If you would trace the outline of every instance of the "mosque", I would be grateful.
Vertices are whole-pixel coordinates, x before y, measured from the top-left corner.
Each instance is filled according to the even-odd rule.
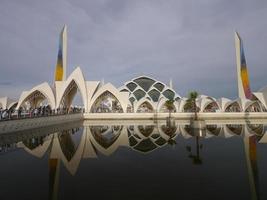
[[[171,82],[167,84],[148,76],[143,76],[137,77],[125,83],[121,87],[117,88],[110,83],[103,83],[103,81],[89,81],[85,80],[82,70],[78,67],[68,76],[66,75],[67,63],[67,28],[65,25],[60,33],[58,54],[54,82],[52,85],[46,82],[40,84],[27,91],[23,91],[17,101],[12,100],[7,97],[0,98],[0,108],[15,111],[19,109],[26,111],[33,108],[37,108],[41,106],[46,106],[50,109],[56,111],[64,110],[68,111],[72,106],[74,97],[80,92],[83,106],[82,110],[86,113],[163,113],[168,112],[165,102],[168,100],[173,100],[173,113],[188,113],[192,112],[192,107],[186,106],[187,102],[187,97],[181,97],[173,88]],[[203,95],[199,95],[196,100],[197,109],[201,113],[217,112],[221,113],[232,112],[267,112],[267,87],[253,93],[250,88],[248,71],[244,51],[242,39],[236,31],[235,38],[237,68],[238,98],[233,100],[224,97],[217,99],[210,96]]]

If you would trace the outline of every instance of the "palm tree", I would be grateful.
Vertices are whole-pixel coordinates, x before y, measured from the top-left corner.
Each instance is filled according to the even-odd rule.
[[[169,112],[169,118],[171,118],[171,111],[174,110],[174,100],[172,99],[168,99],[165,103],[165,105]]]
[[[195,114],[194,120],[197,120],[197,112],[198,112],[196,103],[196,99],[198,96],[198,92],[194,91],[190,92],[188,95],[187,104],[190,105],[191,109],[192,107]]]

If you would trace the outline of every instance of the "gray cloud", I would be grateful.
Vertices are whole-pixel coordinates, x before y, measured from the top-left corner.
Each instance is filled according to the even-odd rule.
[[[234,30],[239,31],[245,43],[245,51],[250,72],[251,86],[255,91],[267,84],[265,77],[266,49],[267,37],[266,33],[267,21],[267,2],[262,0],[235,0],[231,1],[219,0],[186,1],[166,0],[122,0],[114,1],[110,0],[80,1],[63,0],[45,1],[32,0],[16,1],[1,0],[0,5],[0,79],[2,83],[13,83],[0,88],[0,96],[10,95],[15,98],[19,95],[18,88],[24,90],[44,81],[52,82],[58,47],[58,36],[63,24],[68,24],[68,74],[78,65],[81,66],[87,80],[99,80],[103,78],[119,87],[124,82],[139,75],[145,74],[156,78],[168,83],[172,77],[176,91],[182,95],[186,95],[188,91],[194,89],[206,94],[217,96],[235,97],[237,92],[236,83],[235,53],[234,44]]]

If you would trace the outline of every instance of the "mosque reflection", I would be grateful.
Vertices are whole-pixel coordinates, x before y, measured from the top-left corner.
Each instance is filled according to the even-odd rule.
[[[50,199],[56,199],[57,197],[60,164],[63,164],[70,174],[75,175],[82,159],[97,158],[99,153],[108,156],[115,152],[120,147],[124,146],[143,154],[148,154],[167,145],[175,146],[181,137],[186,139],[191,138],[196,141],[185,147],[189,161],[192,158],[192,163],[196,165],[204,164],[202,152],[202,148],[205,148],[202,143],[203,140],[215,137],[227,138],[234,137],[240,137],[243,141],[249,180],[251,189],[252,199],[259,199],[259,182],[257,162],[257,143],[267,143],[266,125],[262,124],[253,124],[248,122],[241,124],[232,124],[228,123],[216,124],[207,124],[205,129],[199,130],[193,128],[187,123],[180,123],[173,121],[167,122],[119,125],[103,125],[99,124],[91,125],[85,125],[82,127],[65,130],[46,135],[36,136],[21,141],[17,143],[17,147],[22,148],[32,155],[41,158],[48,151],[49,157]]]

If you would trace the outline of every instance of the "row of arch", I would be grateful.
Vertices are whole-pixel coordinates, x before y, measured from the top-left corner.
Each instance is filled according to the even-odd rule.
[[[51,110],[64,109],[68,110],[71,106],[74,98],[78,92],[80,93],[83,106],[84,112],[99,113],[107,112],[116,113],[124,113],[128,112],[139,113],[166,112],[170,112],[164,103],[169,99],[162,94],[157,101],[152,100],[145,96],[136,101],[131,101],[131,95],[128,91],[124,91],[115,87],[111,83],[104,84],[97,81],[86,81],[79,66],[69,76],[66,81],[57,81],[53,87],[52,87],[46,82],[36,86],[30,90],[22,92],[22,93],[18,101],[10,103],[9,108],[12,106],[16,109],[24,108],[28,107],[33,108],[43,105],[47,105]],[[267,107],[264,93],[259,92],[254,94],[252,100],[242,99],[231,100],[226,98],[216,99],[208,96],[202,95],[199,96],[196,101],[197,108],[199,112],[265,112]],[[186,98],[182,98],[174,92],[176,98],[173,104],[172,112],[193,112],[192,107],[188,106]],[[161,91],[171,90],[165,84]],[[150,89],[160,82],[154,81]],[[0,105],[3,101],[7,99],[1,98]],[[132,83],[137,83],[133,81]]]
[[[201,97],[197,99],[196,104],[198,112],[266,112],[266,108],[264,104],[260,101],[256,99],[254,100],[248,100],[238,99],[234,100],[224,99],[225,102],[221,102],[214,99],[209,98],[205,97]],[[150,101],[146,99],[142,99],[134,105],[135,107],[134,111],[138,113],[139,112],[169,112],[169,111],[165,104],[166,100],[167,99],[161,99],[159,102],[155,103]],[[177,101],[174,101],[173,106],[172,112],[194,112],[194,108],[190,105],[187,104],[187,100],[186,98],[182,98]]]
[[[52,87],[46,82],[36,86],[29,91],[23,91],[16,105],[16,109],[24,108],[28,107],[33,108],[39,107],[39,106],[44,104],[49,106],[52,110],[61,109],[69,109],[72,105],[74,97],[76,96],[79,91],[80,94],[83,108],[85,112],[94,112],[99,100],[106,96],[107,94],[115,100],[120,108],[120,112],[126,112],[127,106],[127,94],[118,91],[113,85],[109,83],[104,85],[97,81],[85,81],[84,77],[80,68],[78,66],[69,76],[66,81],[56,81],[54,87]]]

